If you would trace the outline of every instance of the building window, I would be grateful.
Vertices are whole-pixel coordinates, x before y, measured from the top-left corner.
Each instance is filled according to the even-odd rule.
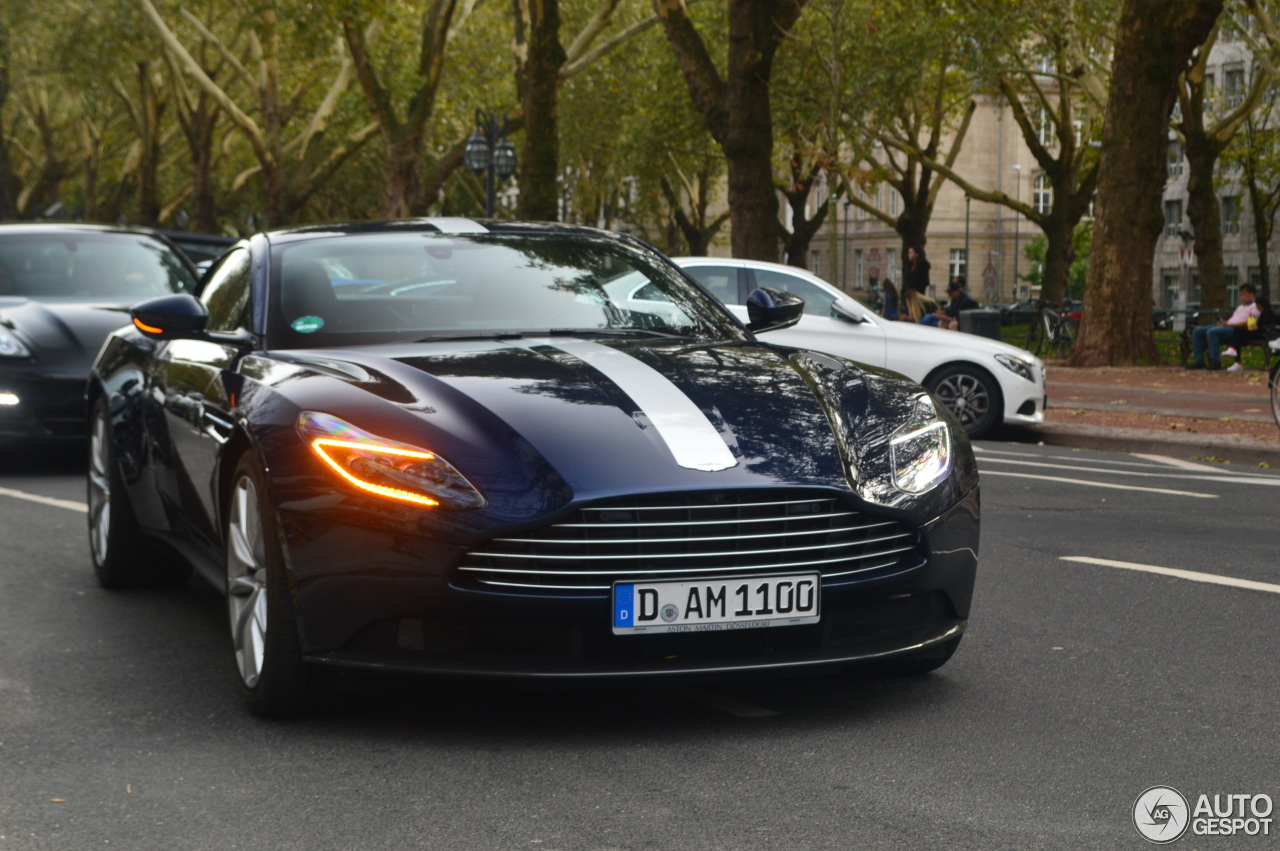
[[[856,249],[854,253],[854,262],[855,270],[853,283],[855,288],[860,288],[864,279],[864,257],[862,249]]]
[[[814,275],[821,276],[822,272],[822,255],[820,251],[816,250],[811,252],[812,262],[812,271]]]
[[[958,277],[962,277],[967,281],[967,258],[965,249],[950,248],[949,281]]]
[[[1239,295],[1238,291],[1239,281],[1239,274],[1237,269],[1229,268],[1224,271],[1224,282],[1228,295],[1230,305],[1233,309],[1238,303]]]
[[[865,220],[869,214],[863,206],[858,206],[857,211],[857,218],[860,220]],[[863,203],[868,203],[868,195],[865,189],[860,187],[858,190],[858,197]]]
[[[1182,228],[1182,202],[1179,200],[1168,200],[1164,202],[1165,220],[1165,232],[1166,236],[1178,236]]]
[[[899,201],[900,197],[897,190],[893,188],[889,188],[889,214],[896,218],[899,214]]]
[[[886,249],[886,279],[900,282],[897,265],[897,253],[896,249]]]
[[[1046,148],[1053,148],[1056,144],[1056,128],[1050,112],[1043,107],[1041,107],[1037,124],[1037,137],[1040,144]]]
[[[1240,233],[1240,196],[1222,196],[1221,201],[1221,223],[1223,236],[1234,236]]]
[[[1046,174],[1038,174],[1033,181],[1033,207],[1037,213],[1048,214],[1052,207],[1052,186]]]
[[[1184,164],[1184,157],[1183,148],[1181,142],[1175,140],[1169,142],[1168,146],[1167,169],[1168,177],[1173,178],[1179,177],[1183,174]]]
[[[1224,70],[1224,102],[1229,109],[1240,105],[1243,100],[1245,90],[1244,71],[1242,67]]]
[[[1204,77],[1203,90],[1205,100],[1210,101],[1214,98],[1216,93],[1215,76],[1211,73],[1206,73]]]

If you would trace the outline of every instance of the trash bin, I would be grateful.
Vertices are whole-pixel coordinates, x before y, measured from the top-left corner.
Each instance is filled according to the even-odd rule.
[[[971,309],[960,312],[959,326],[961,331],[989,338],[995,340],[1000,340],[1000,311],[992,309]]]

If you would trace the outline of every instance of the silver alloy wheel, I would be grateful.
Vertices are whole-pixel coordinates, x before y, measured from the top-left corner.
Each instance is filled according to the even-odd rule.
[[[105,562],[108,552],[111,506],[111,484],[108,424],[105,414],[95,418],[92,431],[90,449],[90,466],[88,476],[89,527],[91,551],[95,562],[100,565]]]
[[[991,407],[990,393],[982,379],[972,374],[957,373],[948,376],[939,382],[934,392],[938,397],[956,416],[967,430],[987,417]]]
[[[242,476],[237,482],[232,494],[227,547],[227,585],[230,626],[236,662],[244,684],[251,688],[257,683],[262,669],[267,631],[267,576],[264,535],[256,486],[248,476]]]

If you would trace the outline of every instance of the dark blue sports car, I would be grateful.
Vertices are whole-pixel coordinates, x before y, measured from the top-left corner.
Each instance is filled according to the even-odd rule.
[[[92,413],[89,531],[97,577],[108,588],[186,581],[193,566],[226,592],[232,645],[244,696],[255,714],[287,716],[311,706],[331,668],[548,679],[663,677],[839,666],[870,662],[901,672],[931,671],[952,656],[967,622],[978,549],[978,474],[964,431],[920,386],[896,375],[822,354],[762,344],[752,333],[796,322],[804,303],[780,290],[756,290],[747,328],[664,257],[633,238],[581,228],[441,219],[299,229],[258,235],[233,247],[209,273],[198,296],[172,295],[133,306],[133,325],[111,336],[95,364],[88,400]]]

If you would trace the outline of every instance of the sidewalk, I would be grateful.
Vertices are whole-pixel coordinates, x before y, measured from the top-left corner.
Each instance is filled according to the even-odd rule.
[[[1121,451],[1148,452],[1254,466],[1265,463],[1280,469],[1280,428],[1273,419],[1266,373],[1254,370],[1237,373],[1190,371],[1177,367],[1074,368],[1049,365],[1047,377],[1048,408],[1045,423],[1029,430],[1046,443]]]

